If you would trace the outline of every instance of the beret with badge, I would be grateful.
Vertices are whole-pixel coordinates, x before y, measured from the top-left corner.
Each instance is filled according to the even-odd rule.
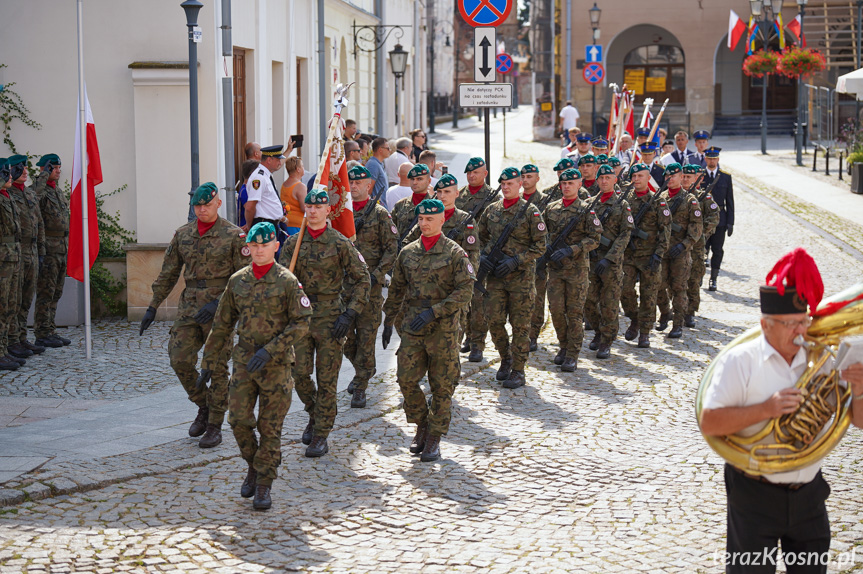
[[[630,176],[643,171],[648,171],[651,169],[645,164],[640,162],[633,165],[630,170]]]
[[[190,202],[192,206],[209,204],[214,198],[218,196],[218,188],[213,182],[206,182],[198,187],[192,195]]]
[[[527,174],[530,173],[539,173],[539,169],[536,165],[532,164],[527,164],[522,167],[521,171],[521,175]]]
[[[486,166],[485,161],[480,157],[472,157],[467,163],[464,172],[466,173]]]
[[[427,198],[420,202],[415,208],[415,215],[426,215],[443,214],[445,210],[443,202],[437,199],[431,199]]]
[[[502,172],[498,180],[499,184],[501,182],[515,179],[520,178],[520,173],[518,169],[514,167],[506,167]]]
[[[45,154],[37,161],[36,165],[39,167],[43,167],[49,163],[53,166],[56,167],[61,165],[60,157],[56,154],[50,153],[52,154]]]
[[[448,174],[443,174],[434,187],[435,191],[448,187],[457,186],[458,183],[456,178],[452,174],[446,173]]]
[[[559,182],[568,181],[572,181],[577,180],[582,178],[582,174],[578,169],[574,168],[570,168],[561,172],[559,176]]]
[[[599,168],[597,172],[597,178],[598,178],[604,175],[609,175],[616,176],[612,167],[606,164],[602,164]]]
[[[682,172],[682,167],[678,162],[674,162],[667,165],[664,171],[664,176],[672,175],[678,173]]]
[[[586,164],[597,164],[596,156],[589,154],[581,157],[578,161],[578,166]]]
[[[365,167],[360,165],[356,165],[349,170],[348,175],[350,181],[369,179],[372,177],[370,172]]]
[[[702,167],[698,164],[686,164],[682,166],[682,170],[684,174],[691,175],[700,173],[702,171]]]
[[[7,163],[10,167],[26,163],[27,161],[27,155],[16,154],[11,156],[7,159]]]
[[[311,189],[307,194],[304,200],[304,205],[327,205],[330,203],[329,198],[328,191],[321,189]]]
[[[575,163],[572,159],[568,158],[562,158],[556,163],[554,167],[554,171],[559,172],[572,168],[576,167]]]
[[[418,163],[413,166],[408,173],[407,178],[413,178],[420,177],[425,175],[429,175],[429,169],[426,164]]]
[[[271,222],[259,222],[251,228],[246,237],[246,243],[251,243],[264,244],[272,242],[276,239],[276,235],[275,228]]]
[[[612,167],[616,167],[621,165],[621,161],[620,160],[617,156],[612,156],[608,158],[608,164],[612,166]]]

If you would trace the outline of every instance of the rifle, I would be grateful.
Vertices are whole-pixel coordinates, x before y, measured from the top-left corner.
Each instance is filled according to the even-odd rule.
[[[694,190],[704,177],[704,173],[702,172],[697,179],[689,188],[685,193],[681,193],[677,198],[676,196],[674,203],[669,208],[673,216],[682,204],[686,196]],[[682,226],[672,220],[671,227],[673,232],[679,232],[683,230]]]
[[[398,251],[400,251],[402,247],[404,241],[416,225],[418,221],[418,213],[413,218],[404,232],[399,236],[398,245]]]
[[[371,196],[367,204],[359,215],[355,220],[355,232],[358,234],[364,226],[366,219],[370,216],[381,197],[386,190],[383,186],[380,191],[375,195]]]
[[[667,189],[667,185],[664,184],[648,201],[643,204],[634,218],[634,226],[631,237],[630,242],[628,247],[633,247],[635,238],[639,238],[645,240],[649,237],[647,233],[640,229],[639,226],[641,221],[660,194]]]
[[[503,251],[504,246],[520,221],[525,215],[528,208],[534,204],[528,200],[516,215],[506,226],[487,254],[480,256],[487,258],[491,263],[493,270],[506,256]],[[476,276],[475,287],[485,297],[488,293],[483,284],[489,272],[484,267],[480,266]]]
[[[611,214],[623,201],[628,195],[629,191],[621,192],[615,203],[607,208],[603,214],[599,216],[600,223],[604,226]],[[600,244],[606,247],[610,247],[612,243],[611,240],[601,234],[600,239]],[[598,197],[602,195],[598,193]]]
[[[699,203],[705,199],[712,191],[718,182],[719,178],[719,172],[713,182],[710,184],[698,198]],[[703,173],[702,176],[703,178]]]
[[[450,239],[455,239],[461,231],[470,221],[474,221],[478,219],[485,207],[495,199],[501,188],[500,186],[496,189],[490,189],[484,198],[469,212],[468,216],[458,223],[446,236]]]
[[[536,267],[536,273],[543,273],[552,254],[566,245],[566,240],[569,235],[585,215],[591,211],[601,195],[597,195],[589,205],[586,204],[584,208],[578,212],[568,221],[566,225],[547,247],[546,251],[537,262]]]

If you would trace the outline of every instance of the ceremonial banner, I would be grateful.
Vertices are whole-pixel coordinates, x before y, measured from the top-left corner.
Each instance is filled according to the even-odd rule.
[[[728,46],[729,50],[733,51],[746,31],[746,24],[739,17],[733,9],[730,13],[728,35]]]
[[[85,87],[86,131],[87,172],[86,177],[87,183],[86,187],[82,186],[81,166],[82,162],[81,135],[82,126],[79,116],[76,122],[76,140],[72,171],[73,177],[70,201],[70,228],[67,263],[67,275],[83,283],[85,273],[92,267],[98,255],[100,244],[95,193],[95,186],[103,183],[99,151],[93,117]],[[85,267],[82,209],[82,193],[87,193],[86,203],[87,207],[87,232],[89,247],[89,260]]]
[[[348,175],[348,171],[342,136],[343,126],[339,126],[336,132],[336,136],[330,149],[328,158],[321,176],[320,181],[326,183],[330,200],[331,212],[329,216],[332,222],[332,227],[349,239],[353,239],[356,234],[354,224],[353,212]],[[336,121],[343,122],[339,117]]]

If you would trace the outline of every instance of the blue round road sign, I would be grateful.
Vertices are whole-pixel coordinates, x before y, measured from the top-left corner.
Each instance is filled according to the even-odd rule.
[[[495,27],[505,22],[513,6],[515,0],[458,0],[458,8],[465,22],[473,27]]]
[[[599,63],[591,63],[586,65],[583,71],[583,77],[588,83],[593,84],[599,83],[603,80],[605,73],[604,67]]]
[[[513,65],[513,61],[510,55],[505,53],[502,53],[496,56],[496,69],[498,73],[505,74],[509,73],[512,69]]]

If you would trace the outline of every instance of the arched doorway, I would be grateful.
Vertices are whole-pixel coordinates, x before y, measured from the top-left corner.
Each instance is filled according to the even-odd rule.
[[[686,105],[685,55],[681,45],[675,36],[665,29],[655,25],[641,24],[629,28],[616,35],[611,41],[608,48],[607,63],[608,81],[621,85],[626,84],[628,88],[635,91],[637,98],[651,97],[660,102],[669,97],[670,104]]]

